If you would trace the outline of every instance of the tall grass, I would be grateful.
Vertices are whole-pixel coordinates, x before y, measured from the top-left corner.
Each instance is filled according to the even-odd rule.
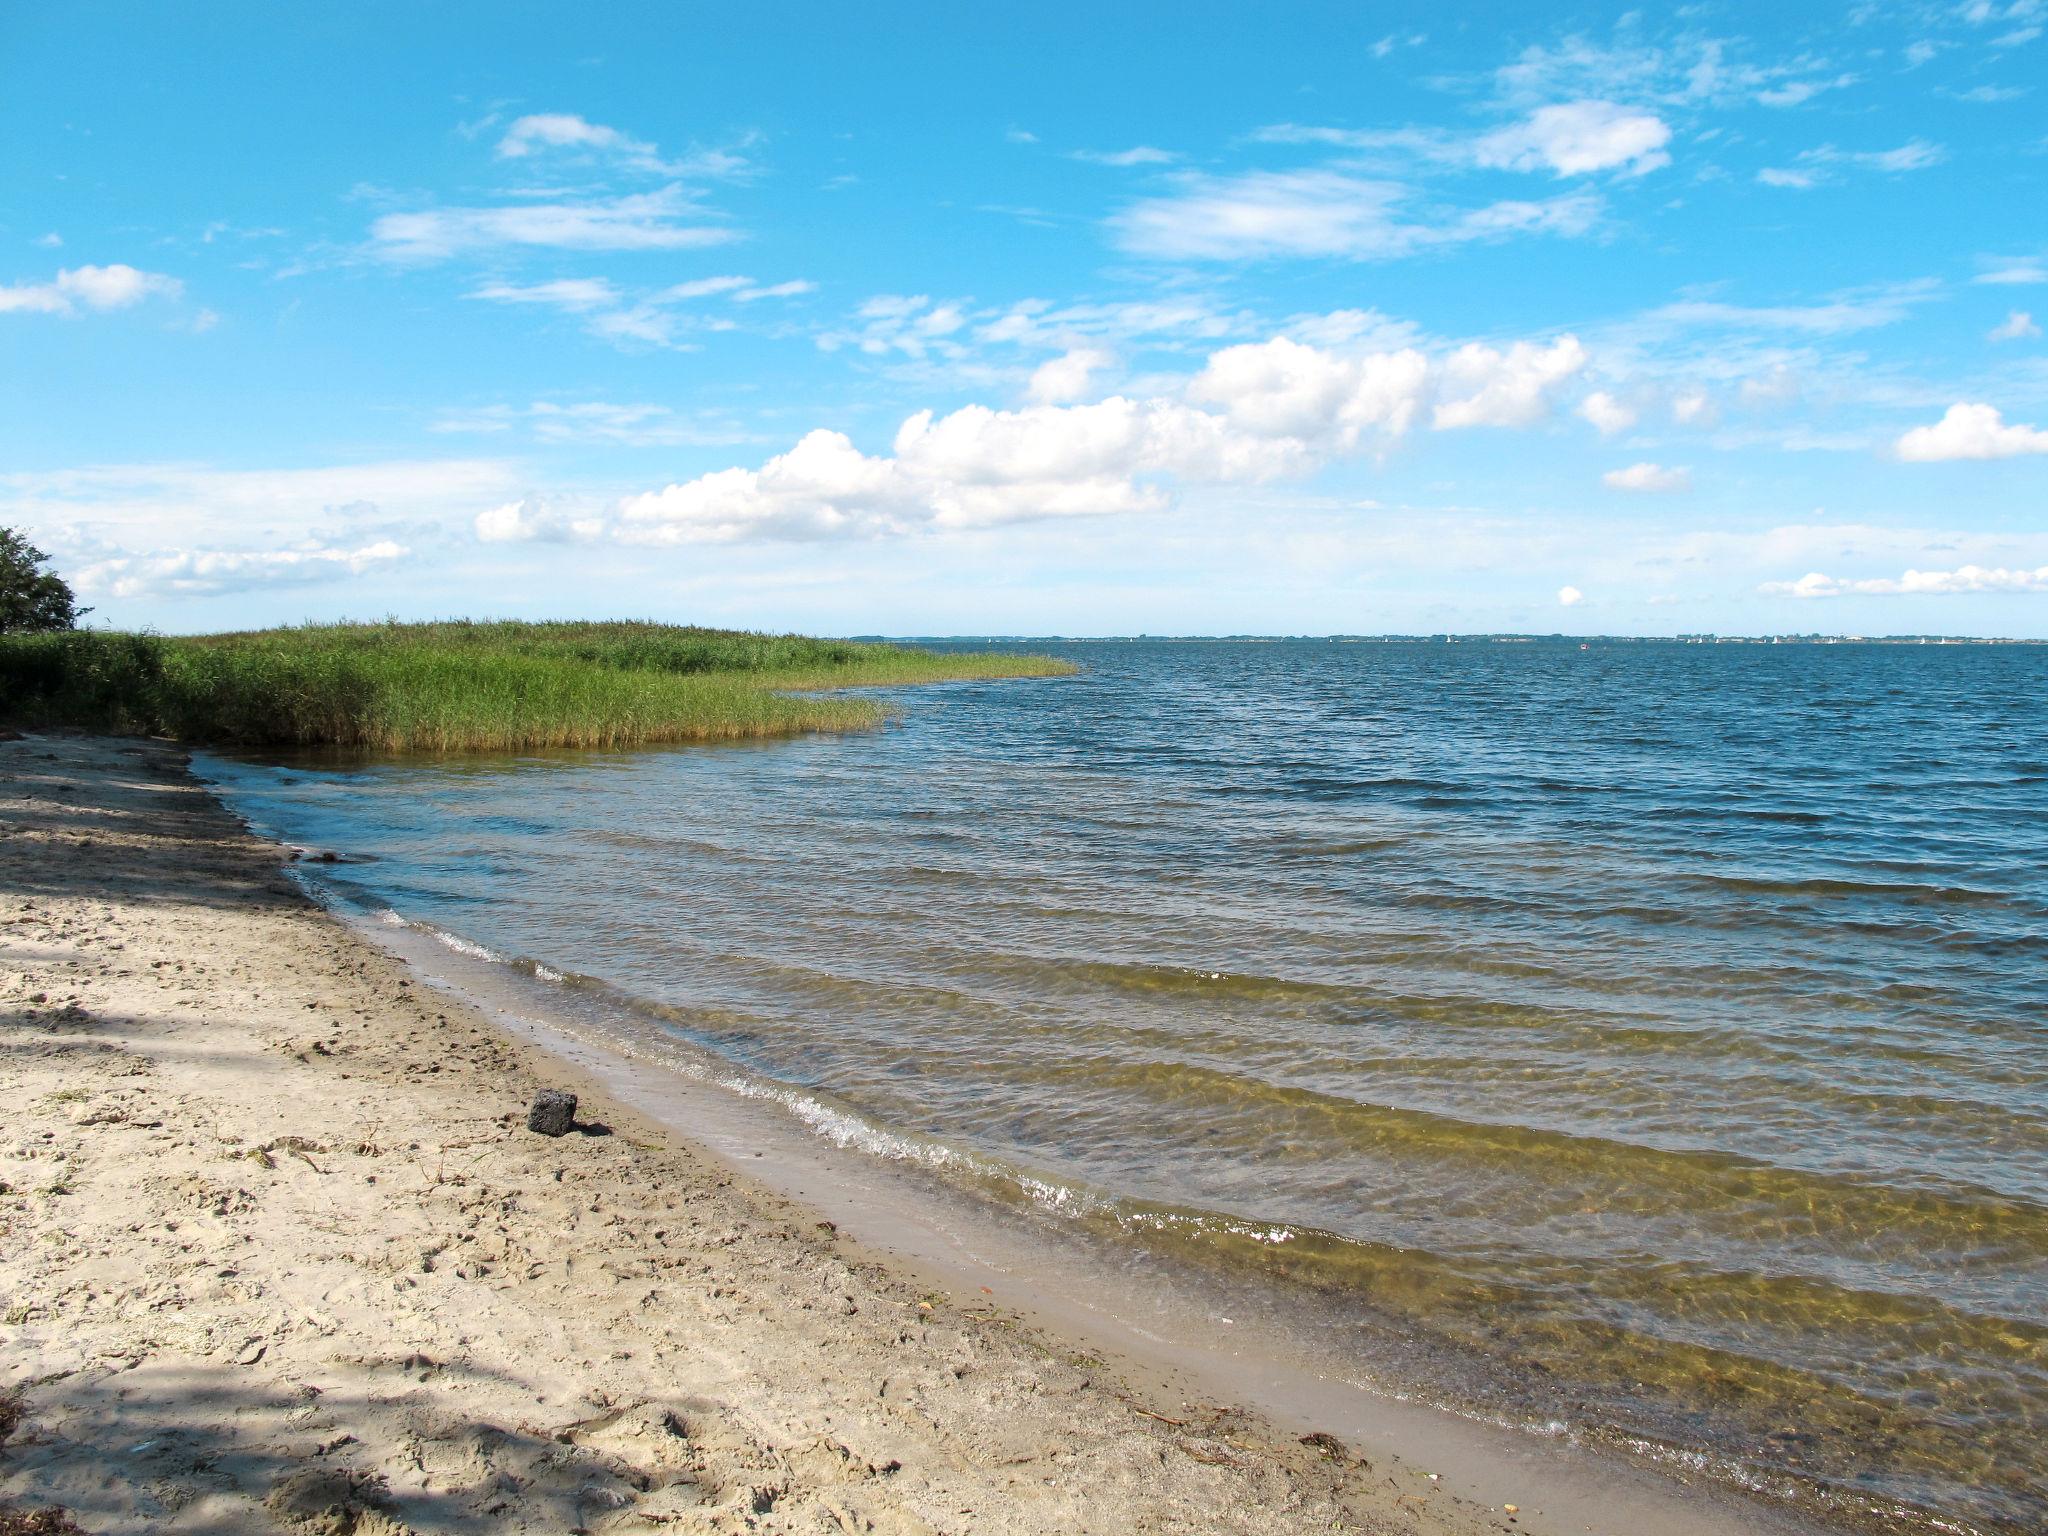
[[[444,753],[758,737],[871,726],[886,714],[874,700],[813,696],[824,690],[957,679],[1057,675],[1074,669],[1049,657],[989,653],[941,653],[888,645],[638,623],[335,624],[179,638],[96,631],[0,637],[0,721],[163,735],[203,744],[313,746]]]

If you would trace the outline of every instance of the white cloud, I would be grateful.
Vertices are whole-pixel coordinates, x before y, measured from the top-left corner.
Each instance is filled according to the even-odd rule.
[[[1850,168],[1897,174],[1929,168],[1944,162],[1948,156],[1943,146],[1916,138],[1890,150],[1850,152],[1828,144],[1799,154],[1796,167],[1766,167],[1757,173],[1758,182],[1782,188],[1810,189],[1830,179],[1833,168]]]
[[[1557,598],[1560,605],[1566,607],[1578,606],[1584,599],[1584,594],[1578,587],[1567,585],[1558,589]]]
[[[466,295],[471,299],[514,304],[541,304],[577,313],[618,305],[621,296],[608,280],[600,279],[574,278],[524,285],[501,282],[488,283]]]
[[[1814,571],[1794,581],[1764,583],[1759,590],[1767,594],[1807,599],[1857,595],[1953,595],[1983,593],[2048,593],[2048,565],[2033,569],[1988,568],[1976,565],[1965,565],[1952,570],[1908,570],[1899,578],[1840,579]]]
[[[1578,408],[1578,414],[1591,424],[1604,436],[1611,436],[1632,427],[1638,419],[1638,412],[1606,391],[1596,391],[1586,396]]]
[[[81,305],[89,309],[105,311],[130,307],[152,296],[174,297],[182,292],[182,284],[173,278],[118,263],[104,266],[87,265],[59,271],[51,282],[0,285],[0,312],[35,312],[73,316]]]
[[[965,300],[935,302],[927,295],[883,295],[871,296],[856,309],[857,329],[838,329],[822,332],[814,339],[822,350],[833,351],[850,346],[875,357],[895,351],[919,359],[934,351],[944,355],[960,355],[963,350],[953,336],[970,323]]]
[[[279,470],[225,470],[190,464],[136,464],[0,474],[0,524],[26,528],[77,559],[168,556],[182,551],[301,547],[317,531],[320,545],[360,547],[386,535],[408,541],[416,530],[467,518],[478,504],[511,494],[519,478],[511,464],[493,459],[393,461]]]
[[[1435,408],[1433,425],[1440,430],[1476,426],[1527,426],[1550,414],[1550,394],[1585,367],[1589,356],[1576,337],[1564,336],[1545,347],[1518,341],[1504,353],[1480,344],[1469,344],[1452,353],[1443,366],[1445,394]]]
[[[2048,431],[2025,425],[2004,423],[2000,412],[1987,403],[1953,403],[1939,423],[1907,430],[1894,444],[1894,456],[1905,462],[1932,462],[2001,459],[2024,455],[2048,454]]]
[[[1070,350],[1040,365],[1032,374],[1028,387],[1029,398],[1036,404],[1063,404],[1082,399],[1089,391],[1089,382],[1095,374],[1115,364],[1114,355],[1100,349],[1083,347]]]
[[[606,526],[603,517],[591,515],[579,516],[537,497],[528,497],[489,509],[476,515],[473,521],[474,532],[479,542],[496,543],[587,541],[601,536]]]
[[[1939,293],[1939,284],[1921,281],[1853,291],[1824,303],[1804,305],[1748,306],[1707,299],[1685,299],[1648,311],[1643,318],[1649,325],[1670,328],[1703,328],[1830,335],[1850,333],[1897,323],[1910,315],[1916,305],[1929,301]]]
[[[1584,194],[1539,201],[1506,201],[1446,214],[1434,220],[1404,219],[1399,210],[1412,194],[1404,185],[1331,170],[1314,169],[1282,172],[1256,171],[1233,176],[1182,175],[1176,193],[1136,202],[1110,220],[1120,247],[1133,254],[1176,260],[1237,260],[1284,257],[1315,257],[1360,260],[1392,259],[1433,247],[1531,233],[1583,234],[1599,215],[1598,201]]]
[[[453,206],[386,214],[373,221],[370,238],[378,254],[397,261],[436,261],[464,253],[522,246],[584,250],[650,250],[699,248],[738,239],[737,231],[717,224],[680,222],[686,218],[708,218],[678,184],[653,192],[606,199],[517,203],[498,206]]]
[[[2027,256],[2015,258],[1991,258],[1992,264],[1973,279],[1974,283],[1996,285],[2031,285],[2048,283],[2048,263],[2038,257]]]
[[[529,285],[490,282],[470,292],[468,298],[500,303],[543,305],[586,317],[585,330],[615,344],[626,343],[694,350],[692,346],[676,341],[679,329],[714,331],[737,328],[732,320],[699,317],[686,319],[670,312],[668,307],[718,295],[737,303],[793,297],[814,291],[816,285],[804,279],[760,286],[751,277],[720,275],[675,284],[633,300],[604,278],[561,279]]]
[[[1624,468],[1609,471],[1602,476],[1603,483],[1610,489],[1635,493],[1664,494],[1683,492],[1691,488],[1690,470],[1682,467],[1668,468],[1653,462],[1640,462]]]
[[[496,148],[500,158],[523,158],[542,148],[565,148],[589,150],[620,151],[633,155],[654,156],[655,146],[630,138],[616,129],[591,123],[579,116],[571,114],[535,114],[520,117],[512,123]]]
[[[1482,166],[1523,170],[1548,169],[1560,176],[1579,175],[1618,168],[1628,175],[1639,175],[1670,163],[1664,148],[1672,136],[1669,126],[1653,114],[1628,109],[1607,101],[1582,100],[1540,107],[1525,122],[1485,135],[1473,147],[1474,159]]]
[[[1655,114],[1594,98],[1544,105],[1516,123],[1477,135],[1433,128],[1351,129],[1284,123],[1263,127],[1254,136],[1262,142],[1317,145],[1467,169],[1507,169],[1526,172],[1549,171],[1561,177],[1615,169],[1632,177],[1669,163],[1670,126]]]
[[[1846,88],[1856,83],[1858,77],[1852,74],[1842,74],[1830,79],[1810,79],[1789,81],[1781,85],[1758,90],[1755,99],[1762,105],[1778,108],[1798,106],[1829,90]]]
[[[816,291],[817,285],[810,280],[797,279],[769,285],[754,286],[737,291],[732,296],[735,302],[749,303],[767,299],[796,297]]]
[[[1139,145],[1125,150],[1112,152],[1074,151],[1071,158],[1085,162],[1120,168],[1169,164],[1178,160],[1180,155],[1148,145]]]
[[[279,550],[213,549],[114,557],[87,565],[78,572],[77,585],[87,595],[126,599],[142,596],[201,596],[268,586],[311,583],[360,574],[397,563],[411,553],[404,545],[385,539],[353,548],[307,545]]]
[[[2009,312],[2005,319],[1987,333],[1987,340],[1995,343],[2036,338],[2042,335],[2041,327],[2035,322],[2029,312],[2015,309]]]
[[[1718,418],[1719,412],[1710,396],[1704,390],[1688,389],[1675,394],[1669,404],[1673,420],[1682,425],[1704,426],[1713,424]]]
[[[561,402],[541,400],[522,406],[496,405],[446,410],[428,422],[427,430],[447,434],[498,434],[524,428],[538,441],[549,443],[598,443],[629,447],[726,445],[759,441],[759,435],[740,426],[734,419],[715,415],[686,416],[664,405],[597,401]]]
[[[1431,366],[1423,354],[1415,349],[1353,355],[1327,351],[1283,338],[1233,347],[1216,352],[1187,388],[1190,400],[1220,408],[1229,429],[1246,437],[1295,444],[1318,457],[1385,445],[1406,433],[1426,400]]]
[[[612,532],[628,542],[669,544],[766,539],[865,538],[1044,519],[1163,509],[1170,485],[1242,485],[1307,474],[1336,457],[1385,451],[1411,429],[1437,391],[1436,428],[1527,425],[1548,413],[1550,392],[1584,366],[1585,352],[1567,336],[1545,345],[1466,346],[1435,365],[1419,349],[1361,352],[1318,348],[1286,338],[1223,348],[1195,375],[1146,399],[1115,396],[1090,404],[1040,402],[1014,411],[970,405],[941,416],[922,410],[904,421],[887,456],[864,455],[842,433],[818,429],[760,467],[722,470],[620,502]],[[1045,395],[1066,395],[1083,382],[1079,362],[1064,358],[1045,380]],[[899,319],[924,312],[930,301],[916,298],[873,306]]]
[[[634,138],[617,129],[589,121],[575,114],[550,113],[526,115],[515,120],[500,140],[496,152],[502,159],[524,159],[552,151],[601,159],[647,175],[690,179],[739,176],[749,169],[745,158],[727,150],[698,151],[680,160],[664,160],[654,144]]]

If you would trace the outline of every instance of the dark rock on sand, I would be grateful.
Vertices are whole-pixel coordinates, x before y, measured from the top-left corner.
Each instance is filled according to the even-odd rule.
[[[565,1136],[573,1129],[577,1099],[576,1095],[558,1090],[545,1090],[538,1094],[528,1112],[527,1123],[528,1129],[540,1134],[553,1137]]]

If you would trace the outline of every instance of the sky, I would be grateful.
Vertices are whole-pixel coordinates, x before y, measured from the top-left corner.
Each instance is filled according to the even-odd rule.
[[[829,633],[1018,634],[1487,632],[2048,634],[2048,0],[1588,9],[1463,5],[951,5],[129,4],[0,2],[0,523],[27,530],[107,624],[182,632],[343,617],[632,617]]]

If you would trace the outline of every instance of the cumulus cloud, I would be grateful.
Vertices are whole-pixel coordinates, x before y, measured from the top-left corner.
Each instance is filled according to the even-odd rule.
[[[2005,319],[1987,333],[1987,339],[1994,343],[2037,338],[2042,335],[2042,331],[2029,312],[2015,309],[2009,312]]]
[[[1028,387],[1029,397],[1036,404],[1063,404],[1082,399],[1089,391],[1089,382],[1095,374],[1113,365],[1116,360],[1113,355],[1101,349],[1084,347],[1072,349],[1040,365],[1032,374]]]
[[[70,316],[82,308],[104,311],[128,308],[152,296],[176,297],[182,290],[182,284],[174,278],[118,263],[102,266],[89,265],[60,270],[50,282],[0,285],[0,312],[37,312]]]
[[[1611,489],[1635,493],[1665,494],[1689,491],[1691,484],[1690,470],[1682,467],[1668,468],[1653,462],[1640,462],[1629,466],[1607,472],[1602,478],[1604,484]]]
[[[310,545],[278,550],[215,549],[114,557],[91,564],[78,571],[78,587],[87,594],[124,599],[148,595],[209,595],[258,587],[319,582],[391,566],[411,553],[406,547],[386,538],[353,548]]]
[[[2048,454],[2048,432],[2028,425],[2004,423],[2001,413],[1989,404],[1960,402],[1951,406],[1939,423],[1912,429],[1900,436],[1894,445],[1894,456],[1905,462],[1932,462],[2000,459],[2033,454]]]
[[[1479,138],[1472,152],[1481,166],[1526,170],[1547,169],[1559,176],[1581,175],[1604,170],[1619,170],[1632,177],[1669,164],[1665,148],[1671,137],[1670,127],[1654,114],[1628,109],[1607,101],[1583,100],[1540,107],[1526,121]]]
[[[1580,371],[1589,359],[1583,346],[1575,337],[1565,336],[1544,347],[1520,341],[1504,352],[1479,344],[1469,344],[1452,353],[1443,366],[1445,396],[1436,406],[1433,424],[1439,429],[1479,426],[1525,427],[1549,415],[1551,394]]]
[[[580,250],[663,250],[697,248],[726,243],[739,237],[737,230],[703,221],[710,216],[678,184],[657,191],[607,199],[539,201],[492,206],[449,206],[385,214],[372,222],[371,243],[377,253],[396,262],[439,261],[461,254],[520,246]]]
[[[1572,607],[1581,603],[1584,599],[1584,593],[1575,586],[1567,585],[1558,589],[1557,598],[1560,605],[1566,607]]]
[[[1605,391],[1596,391],[1585,397],[1578,408],[1578,413],[1604,436],[1611,436],[1628,429],[1636,423],[1638,415],[1634,409]]]
[[[735,467],[624,500],[612,530],[625,541],[658,544],[889,536],[929,529],[979,528],[1018,520],[1102,515],[1162,509],[1172,484],[1249,484],[1309,473],[1336,457],[1383,452],[1401,439],[1435,402],[1434,427],[1527,426],[1549,412],[1552,392],[1584,365],[1585,352],[1575,337],[1507,347],[1466,346],[1435,364],[1418,348],[1365,352],[1324,349],[1283,337],[1220,349],[1176,390],[1142,399],[1117,395],[1089,404],[1040,402],[1013,411],[970,405],[941,416],[922,410],[902,423],[888,455],[865,455],[842,433],[818,429],[756,469]],[[1048,397],[1078,387],[1081,363],[1068,354],[1045,383]]]
[[[1395,259],[1426,249],[1529,233],[1579,234],[1592,227],[1600,204],[1584,193],[1536,201],[1508,200],[1428,218],[1403,215],[1413,193],[1401,184],[1326,168],[1281,172],[1257,171],[1231,176],[1183,174],[1174,193],[1135,202],[1110,221],[1119,246],[1132,254],[1176,260],[1233,260],[1290,257],[1312,257],[1369,260]]]
[[[1187,387],[1189,399],[1218,409],[1233,435],[1277,445],[1301,445],[1302,451],[1320,456],[1383,445],[1405,434],[1423,405],[1429,381],[1430,362],[1416,349],[1350,355],[1323,350],[1282,337],[1264,343],[1233,346],[1215,353]],[[1270,451],[1293,453],[1292,446],[1282,446]]]
[[[475,517],[473,524],[476,537],[483,543],[550,542],[583,541],[600,537],[606,526],[602,517],[587,515],[580,516],[537,497],[527,497],[486,510]]]
[[[1908,570],[1898,578],[1842,579],[1814,571],[1794,581],[1764,583],[1759,590],[1767,594],[1805,599],[1858,595],[1952,595],[1986,593],[2048,593],[2048,565],[2033,569],[1989,568],[1972,564],[1949,570]]]

